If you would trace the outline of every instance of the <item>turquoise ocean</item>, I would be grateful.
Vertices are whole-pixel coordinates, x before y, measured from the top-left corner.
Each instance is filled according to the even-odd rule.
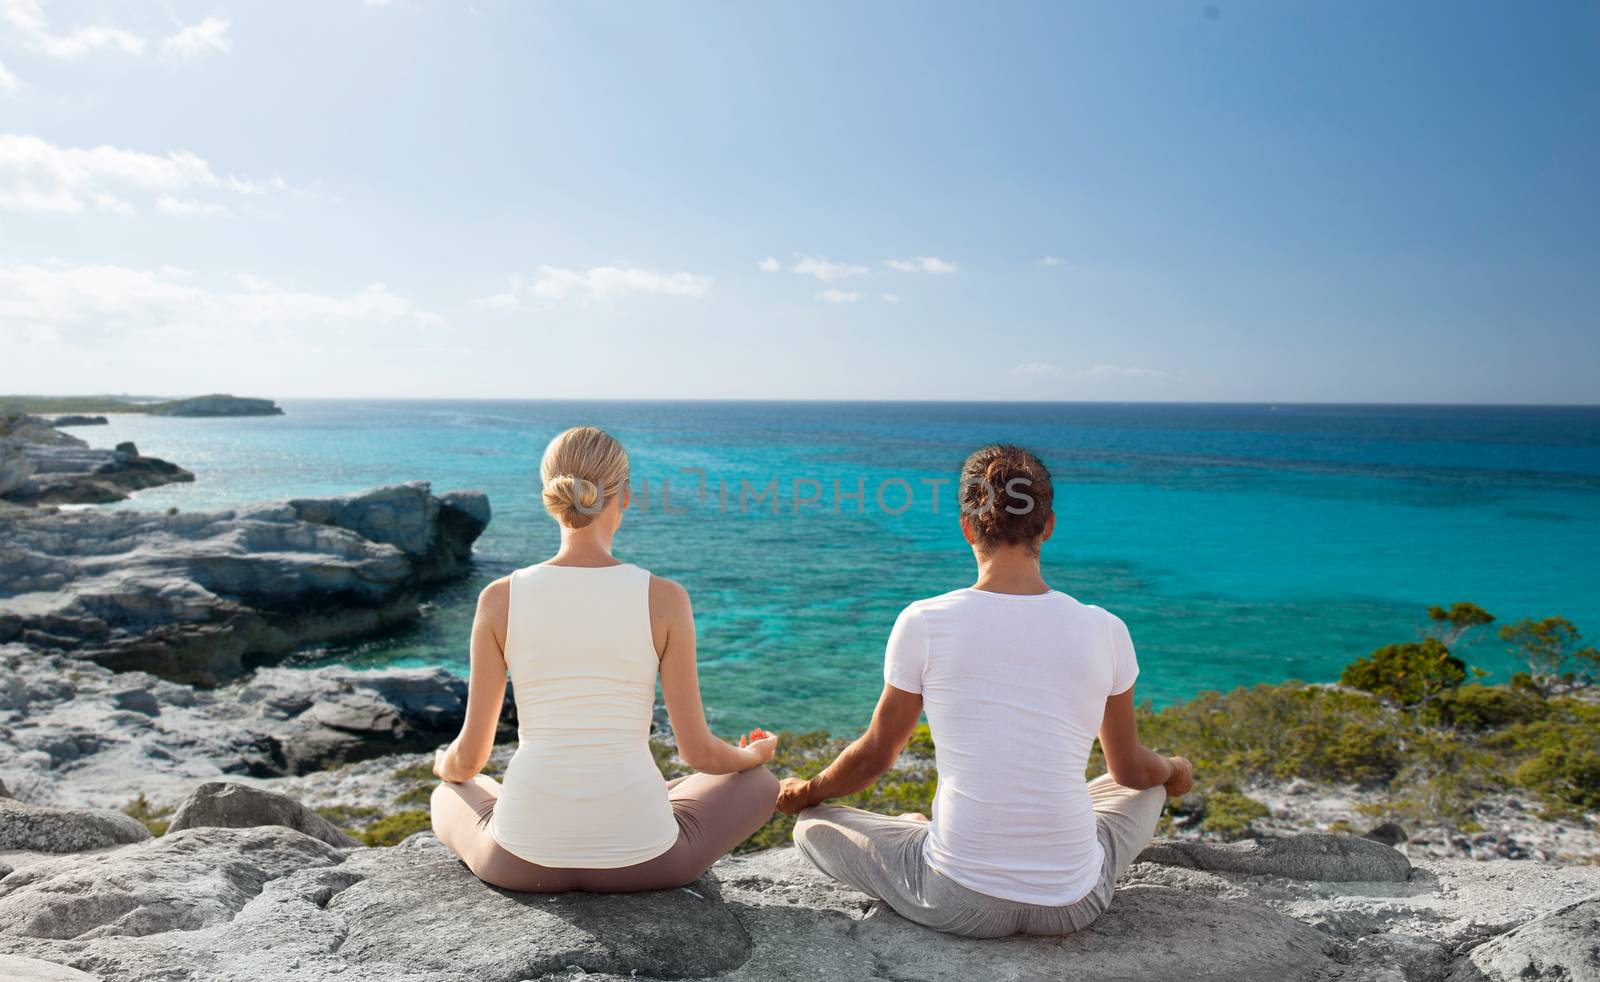
[[[536,462],[549,437],[572,424],[602,425],[630,449],[639,504],[623,522],[618,556],[685,583],[697,608],[703,697],[718,727],[857,729],[865,723],[880,687],[883,643],[898,611],[911,600],[970,584],[974,564],[957,528],[951,483],[964,454],[986,441],[1017,442],[1039,451],[1056,476],[1057,533],[1044,550],[1045,577],[1058,589],[1116,612],[1128,622],[1143,666],[1137,692],[1159,705],[1210,690],[1288,679],[1332,681],[1344,664],[1382,644],[1416,638],[1428,604],[1472,600],[1505,620],[1562,614],[1600,638],[1600,408],[1260,405],[282,400],[286,416],[202,420],[117,415],[108,426],[76,430],[98,447],[125,440],[194,471],[197,482],[149,490],[118,507],[210,511],[253,500],[346,493],[408,479],[488,492],[494,511],[469,580],[435,591],[420,622],[375,640],[303,653],[301,664],[465,666],[475,592],[491,579],[549,556],[559,535],[537,504]],[[1460,653],[1502,679],[1512,667],[1499,641],[1486,631]]]

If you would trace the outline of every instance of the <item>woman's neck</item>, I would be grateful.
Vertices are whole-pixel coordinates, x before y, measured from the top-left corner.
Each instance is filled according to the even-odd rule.
[[[582,567],[599,567],[619,565],[611,551],[611,535],[592,527],[574,530],[563,528],[561,545],[557,553],[547,562],[551,565]]]
[[[972,588],[980,591],[1005,594],[1032,595],[1048,593],[1050,589],[1042,577],[1038,555],[1019,545],[982,552],[974,550],[978,565],[978,577]]]

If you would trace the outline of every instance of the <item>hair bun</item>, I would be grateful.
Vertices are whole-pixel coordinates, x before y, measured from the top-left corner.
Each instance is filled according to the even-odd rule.
[[[546,480],[541,491],[545,508],[570,528],[581,528],[591,523],[602,506],[602,491],[596,483],[572,474],[562,474]]]
[[[1049,472],[1035,454],[1014,445],[996,444],[981,448],[969,457],[962,468],[959,495],[962,513],[982,545],[1011,544],[1033,544],[1042,536],[1053,507],[1053,488]]]
[[[614,496],[620,495],[628,479],[628,457],[620,443],[602,430],[592,427],[575,427],[558,435],[547,447],[540,465],[543,504],[548,512],[566,527],[578,530],[591,524]]]

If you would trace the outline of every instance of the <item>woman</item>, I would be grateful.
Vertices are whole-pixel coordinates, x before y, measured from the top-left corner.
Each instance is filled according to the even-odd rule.
[[[798,846],[822,871],[884,901],[906,918],[938,930],[976,937],[1066,933],[1087,928],[1109,905],[1116,880],[1152,837],[1166,797],[1189,791],[1192,771],[1184,757],[1162,757],[1143,747],[1136,729],[1133,684],[1138,668],[1126,625],[1112,614],[1050,589],[1040,574],[1040,551],[1055,529],[1051,476],[1036,456],[1012,445],[981,448],[965,462],[960,480],[961,528],[977,562],[974,586],[913,604],[900,615],[888,641],[884,690],[868,731],[815,779],[785,781],[778,809],[801,815],[794,834]],[[894,817],[821,803],[869,787],[894,763],[925,709],[933,739],[938,780],[931,822],[917,814]],[[1085,782],[1089,752],[1098,732],[1110,774]]]
[[[489,584],[480,597],[472,634],[468,709],[460,736],[436,754],[434,773],[444,781],[432,795],[433,830],[481,880],[506,889],[535,892],[652,890],[686,885],[772,817],[778,782],[763,765],[772,758],[777,738],[755,729],[735,747],[712,736],[705,721],[697,679],[694,621],[688,595],[680,585],[614,558],[610,546],[629,502],[627,453],[613,437],[591,426],[566,430],[549,444],[542,460],[543,503],[561,526],[561,547],[554,557]],[[658,675],[682,759],[698,772],[668,785],[657,770],[648,742]],[[516,700],[520,743],[501,784],[479,773],[489,756],[509,673]]]

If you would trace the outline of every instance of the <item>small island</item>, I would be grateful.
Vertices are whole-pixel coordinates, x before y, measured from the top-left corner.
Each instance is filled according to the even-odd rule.
[[[38,414],[89,414],[128,413],[188,417],[222,417],[283,415],[284,411],[271,399],[242,397],[225,394],[209,394],[200,396],[171,399],[122,395],[58,396],[0,395],[0,407],[11,407],[24,412]],[[63,425],[88,425],[83,415],[70,417],[73,421]]]

